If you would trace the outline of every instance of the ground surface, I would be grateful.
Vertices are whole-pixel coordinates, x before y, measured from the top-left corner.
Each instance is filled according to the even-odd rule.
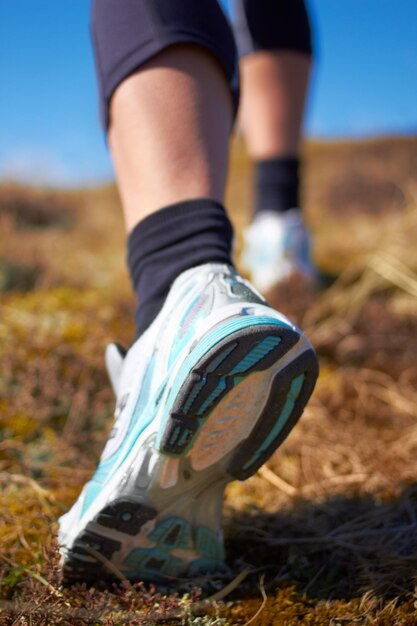
[[[322,373],[315,395],[298,426],[271,461],[250,481],[230,485],[225,511],[225,531],[230,575],[196,582],[178,593],[139,586],[108,591],[83,588],[61,589],[55,536],[57,516],[70,505],[93,470],[110,425],[114,403],[103,366],[102,350],[109,340],[130,343],[133,303],[124,263],[124,237],[116,191],[112,188],[69,193],[26,189],[4,184],[0,190],[0,624],[100,624],[273,625],[416,625],[417,518],[417,139],[388,139],[363,144],[307,145],[304,188],[307,217],[315,234],[315,256],[324,273],[341,275],[331,287],[317,294],[296,283],[269,294],[272,302],[300,322],[319,352]],[[241,145],[233,150],[228,200],[239,235],[249,215],[251,175]]]

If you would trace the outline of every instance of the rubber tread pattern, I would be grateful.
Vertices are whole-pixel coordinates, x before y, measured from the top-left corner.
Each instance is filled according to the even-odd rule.
[[[224,395],[250,373],[267,369],[280,360],[299,340],[299,334],[288,326],[264,326],[256,329],[250,328],[237,332],[220,342],[201,358],[182,387],[173,406],[163,440],[163,452],[172,450],[175,455],[184,454],[204,421]],[[318,364],[313,350],[307,350],[274,376],[268,400],[248,439],[241,443],[232,455],[226,472],[235,479],[244,480],[254,473],[271,455],[286,437],[299,418],[313,390],[318,374]],[[160,519],[146,537],[155,545],[134,548],[125,558],[122,567],[122,574],[131,580],[166,581],[173,577],[190,576],[217,571],[224,566],[224,547],[214,531],[201,527],[194,527],[180,516]],[[82,581],[94,584],[99,580],[108,581],[118,580],[111,567],[106,565],[122,547],[121,542],[98,533],[97,525],[132,536],[137,536],[144,524],[157,517],[158,513],[153,507],[125,498],[121,498],[104,507],[79,535],[66,556],[64,566],[64,584]],[[298,393],[287,419],[278,433],[269,441],[283,410],[287,406],[292,383],[298,380],[301,386]],[[171,552],[182,549],[194,549],[197,557],[189,563]],[[201,407],[205,407],[202,416],[197,416]],[[185,406],[189,410],[185,413],[180,408]],[[102,558],[97,558],[93,552],[99,553]],[[227,384],[218,386],[222,379]]]
[[[272,385],[270,395],[261,415],[258,419],[257,424],[246,441],[241,444],[234,454],[228,466],[228,471],[235,479],[244,480],[255,473],[270,457],[285,439],[301,416],[315,385],[318,375],[318,365],[314,350],[308,350],[275,375]],[[261,449],[270,434],[286,403],[292,382],[301,374],[305,374],[302,386],[289,417],[273,441],[257,456],[257,452]],[[256,457],[249,466],[247,464],[254,456]]]
[[[116,501],[102,509],[94,521],[103,526],[114,529],[133,536],[137,534],[146,522],[156,517],[157,511],[151,507],[140,504],[136,502],[124,499]]]
[[[86,528],[78,537],[69,551],[66,557],[63,569],[63,580],[66,585],[70,585],[82,581],[92,584],[99,580],[112,580],[114,577],[104,564],[106,560],[111,561],[114,553],[121,549],[122,544],[118,541],[101,535]],[[94,555],[94,552],[99,552],[104,562],[99,561]]]
[[[231,335],[212,348],[196,365],[181,388],[175,401],[161,442],[160,451],[165,454],[176,456],[182,456],[188,451],[201,427],[215,406],[223,399],[225,395],[251,373],[267,369],[275,363],[295,345],[299,339],[299,334],[287,326],[267,325],[257,328],[247,328]],[[253,359],[249,358],[252,352]]]
[[[139,570],[141,580],[157,581],[163,581],[170,577],[189,576],[216,571],[222,568],[224,564],[224,548],[214,532],[204,527],[193,528],[186,520],[176,517],[162,519],[147,537],[157,543],[154,547],[146,548],[139,547],[132,550],[124,560],[122,570],[124,575],[131,580],[137,580]],[[172,550],[192,548],[202,556],[189,564],[172,554]]]

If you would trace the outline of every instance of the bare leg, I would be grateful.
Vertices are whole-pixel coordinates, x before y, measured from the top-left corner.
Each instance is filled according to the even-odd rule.
[[[294,273],[314,279],[315,271],[311,258],[309,233],[303,221],[300,209],[298,172],[301,131],[311,61],[309,55],[300,52],[280,51],[263,51],[241,58],[242,92],[241,123],[246,137],[249,153],[255,163],[255,185],[253,221],[245,235],[246,245],[243,256],[243,262],[254,283],[260,290],[265,292]]]
[[[127,229],[129,233],[139,221],[162,207],[185,200],[202,197],[223,201],[228,155],[228,143],[232,120],[232,101],[229,87],[221,67],[209,53],[196,45],[175,45],[162,52],[141,67],[139,71],[125,80],[114,93],[110,108],[109,143],[113,158],[124,210]]]
[[[299,152],[301,129],[311,62],[310,56],[301,53],[288,51],[261,51],[242,58],[240,63],[242,83],[242,97],[240,115],[240,120],[247,142],[251,157],[258,160],[283,156],[296,156]]]
[[[226,177],[228,139],[232,118],[232,101],[225,75],[210,55],[195,47],[179,46],[162,52],[120,85],[111,97],[109,137],[128,228],[128,262],[139,305],[136,319],[139,335],[125,357],[115,344],[107,349],[107,361],[117,398],[117,418],[98,470],[73,508],[60,521],[60,539],[64,560],[64,577],[68,582],[85,581],[94,583],[116,571],[128,578],[161,582],[198,575],[224,566],[220,524],[224,485],[233,477],[244,479],[255,472],[275,449],[298,418],[314,386],[317,368],[307,341],[298,330],[282,323],[282,316],[259,301],[258,297],[230,266],[232,228],[221,203]],[[96,4],[103,9],[104,39],[99,38],[99,47],[112,31],[113,17],[119,14],[118,0]],[[272,410],[287,388],[292,407],[283,423],[271,423]],[[131,10],[141,17],[145,2],[119,3],[128,9],[120,26],[125,26]],[[209,17],[218,7],[215,0],[204,3]],[[117,45],[116,61],[125,58]],[[166,1],[158,9],[167,9]]]

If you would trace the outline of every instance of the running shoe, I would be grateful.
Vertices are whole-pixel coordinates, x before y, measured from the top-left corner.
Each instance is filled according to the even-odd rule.
[[[260,294],[230,266],[217,264],[206,264],[184,272],[174,283],[162,309],[150,327],[136,341],[127,353],[114,344],[107,348],[106,361],[117,400],[114,426],[96,471],[69,512],[60,518],[59,537],[63,561],[64,580],[68,583],[79,581],[95,582],[99,579],[126,578],[130,580],[167,581],[219,570],[224,562],[221,516],[224,487],[230,481],[247,479],[269,458],[294,426],[313,390],[318,373],[316,356],[308,340],[288,319],[268,306]]]
[[[283,213],[268,211],[259,213],[244,234],[244,249],[242,257],[242,265],[249,274],[254,285],[263,293],[269,291],[272,287],[295,274],[300,275],[314,282],[318,276],[311,257],[311,245],[309,233],[304,223],[299,209],[292,209]]]

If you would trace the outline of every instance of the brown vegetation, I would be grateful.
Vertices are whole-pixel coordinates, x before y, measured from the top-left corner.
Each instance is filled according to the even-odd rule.
[[[124,264],[124,236],[115,188],[68,192],[25,189],[11,184],[0,189],[0,624],[175,624],[194,625],[339,625],[411,626],[416,624],[417,516],[417,198],[417,140],[401,138],[342,144],[306,146],[305,201],[307,216],[315,235],[315,256],[329,283],[337,278],[330,288],[318,293],[297,281],[269,293],[270,302],[299,321],[317,349],[322,363],[318,388],[299,425],[276,455],[250,481],[229,485],[225,514],[225,531],[230,574],[185,584],[178,591],[128,586],[116,589],[61,588],[58,553],[54,537],[57,516],[69,506],[93,470],[110,425],[114,403],[101,358],[106,343],[113,339],[129,345],[133,332],[133,301]],[[234,147],[228,200],[239,236],[248,217],[250,202],[250,170],[240,145]]]

